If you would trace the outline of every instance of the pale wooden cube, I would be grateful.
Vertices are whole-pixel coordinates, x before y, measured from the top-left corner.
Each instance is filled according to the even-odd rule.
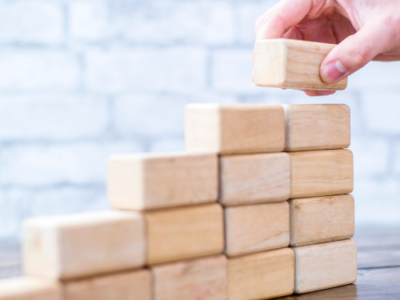
[[[220,157],[220,195],[219,202],[226,206],[283,201],[289,199],[290,193],[290,156],[286,153],[270,153],[268,154],[234,155]]]
[[[87,278],[83,278],[78,280],[68,281],[64,283],[64,290],[65,300],[80,300],[84,299],[97,300],[117,300],[121,299],[132,300],[136,299],[141,300],[152,300],[152,284],[151,275],[149,270],[139,270],[137,271],[132,271]]]
[[[205,203],[210,202],[216,202],[218,197],[218,158],[216,153],[167,153],[165,154],[154,154],[120,155],[111,157],[108,164],[108,193],[111,205],[117,209],[130,210],[143,210],[172,207]]]
[[[289,204],[285,201],[281,202],[255,205],[230,207],[224,209],[225,215],[225,252],[229,257],[279,248],[288,247],[290,238]]]
[[[292,249],[288,248],[275,250],[228,259],[228,300],[235,300],[262,299],[269,299],[293,294],[294,289],[294,277],[295,273],[294,264],[294,253]]]
[[[352,240],[334,242],[293,248],[295,252],[296,260],[296,272],[295,293],[299,294],[350,284],[356,281],[357,275],[357,248],[356,243]]]
[[[328,84],[322,81],[320,77],[320,69],[322,62],[328,54],[336,45],[330,44],[288,39],[271,39],[267,40],[256,41],[253,58],[254,69],[253,76],[253,80],[256,85],[266,87],[275,87],[293,89],[320,90],[344,90],[347,86],[347,78],[343,79],[336,83]]]
[[[140,267],[145,264],[145,234],[143,217],[139,213],[117,212],[111,211],[107,212],[101,212],[49,217],[27,220],[24,225],[24,240],[23,244],[24,268],[26,274],[65,279]]]
[[[32,300],[64,300],[61,285],[56,281],[51,280],[42,278],[28,277],[19,277],[8,279],[0,280],[0,300],[25,300],[27,299]]]
[[[179,300],[177,299],[194,300],[204,299],[211,300],[227,300],[227,260],[224,255],[210,257],[155,266],[151,267],[154,283],[154,300]]]
[[[300,198],[323,196],[342,194],[347,194],[353,192],[353,154],[350,150],[344,149],[339,150],[309,151],[289,153],[291,160],[291,199]]]
[[[254,153],[267,152],[281,152],[284,148],[284,113],[283,108],[279,105],[229,105],[207,104],[191,104],[186,107],[185,116],[185,138],[186,150],[190,151],[201,150],[208,150],[217,152],[221,154]]]
[[[351,138],[350,125],[350,108],[344,104],[318,104],[312,105],[304,104],[283,105],[285,112],[286,130],[285,151],[321,150],[337,149],[349,147]]]
[[[338,196],[331,196],[310,198],[294,199],[289,201],[290,207],[290,218],[291,222],[290,235],[290,246],[301,246],[335,241],[349,239],[354,235],[355,218],[354,199],[352,195],[340,195]]]
[[[149,212],[145,213],[148,244],[147,247],[147,264],[151,265],[175,261],[222,253],[224,246],[223,210],[219,204],[209,204],[205,205],[181,208]]]

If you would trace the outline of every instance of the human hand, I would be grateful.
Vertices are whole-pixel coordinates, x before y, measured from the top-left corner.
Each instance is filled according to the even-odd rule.
[[[393,61],[400,60],[400,0],[282,0],[260,17],[255,24],[256,40],[283,38],[338,44],[327,56],[322,63],[320,69],[320,75],[322,80],[327,83],[334,83],[354,73],[372,60],[387,61]],[[311,96],[326,95],[335,93],[331,91],[304,91]]]

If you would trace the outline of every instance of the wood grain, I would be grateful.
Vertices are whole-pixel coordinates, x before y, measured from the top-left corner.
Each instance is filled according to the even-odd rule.
[[[270,299],[276,297],[293,294],[294,288],[294,253],[292,249],[288,248],[269,251],[228,259],[228,300],[235,300],[262,299]]]
[[[229,105],[207,104],[191,104],[186,107],[185,114],[185,140],[186,150],[191,151],[206,150],[213,151],[224,154],[279,152],[284,150],[284,113],[283,108],[279,105]]]
[[[225,243],[226,245],[225,252],[229,257],[245,254],[286,247],[288,247],[290,235],[289,224],[289,206],[286,201],[275,203],[232,207],[224,208],[225,216]]]
[[[122,273],[117,273],[98,277],[84,278],[80,280],[65,282],[63,285],[65,300],[80,300],[84,299],[107,300],[130,299],[151,300],[152,290],[151,275],[149,270],[137,270],[139,271],[134,271]]]
[[[64,300],[63,298],[61,285],[56,281],[41,278],[25,277],[16,277],[18,278],[5,279],[0,281],[0,300],[25,300],[27,299],[32,300]]]
[[[282,39],[275,39],[271,40],[256,41],[253,58],[254,66],[253,80],[256,85],[266,87],[275,87],[293,89],[322,90],[344,90],[347,86],[347,79],[343,79],[337,83],[331,84],[324,83],[320,77],[320,67],[323,60],[336,45],[296,40]]]
[[[88,213],[40,218],[28,220],[24,225],[24,235],[23,250],[25,274],[31,275],[65,279],[85,276],[140,267],[145,264],[145,243],[144,220],[139,213],[117,212],[104,212]]]
[[[192,300],[198,300],[202,299],[213,300],[223,300],[227,299],[227,261],[224,255],[210,257],[161,265],[152,267],[151,271],[153,275],[154,283],[154,300],[175,300],[179,299]]]
[[[218,204],[209,204],[205,205],[149,212],[145,213],[148,243],[147,250],[147,263],[150,265],[175,261],[222,253],[224,247],[223,208]]]
[[[283,105],[285,113],[286,130],[285,147],[285,151],[324,150],[346,148],[350,146],[350,108],[344,104],[293,104],[291,105]]]
[[[357,277],[357,246],[353,240],[346,240],[334,242],[293,248],[295,255],[296,266],[295,289],[295,293],[300,294],[334,287],[349,284],[355,282]]]
[[[355,213],[354,208],[354,199],[352,195],[341,195],[337,196],[331,196],[310,198],[294,199],[289,201],[290,207],[290,246],[300,246],[349,239],[354,235],[354,217]]]
[[[216,153],[167,153],[165,154],[154,154],[120,155],[111,157],[108,164],[108,192],[111,205],[117,209],[130,210],[143,210],[172,207],[187,205],[198,204],[217,201],[218,193],[218,159]]]
[[[340,150],[311,151],[299,152],[295,152],[289,153],[291,160],[291,194],[290,198],[300,198],[335,195],[352,193],[353,187],[353,155],[351,151],[346,149]]]

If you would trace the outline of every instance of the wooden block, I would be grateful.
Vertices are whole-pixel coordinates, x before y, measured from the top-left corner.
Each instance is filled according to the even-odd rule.
[[[84,299],[107,300],[130,299],[147,300],[151,300],[152,290],[151,275],[149,270],[140,270],[136,271],[133,271],[121,273],[117,273],[108,275],[81,279],[79,280],[69,281],[64,283],[64,290],[65,300],[79,300]]]
[[[225,253],[229,256],[234,256],[279,248],[288,247],[290,238],[289,225],[289,204],[285,201],[283,202],[245,206],[229,207],[224,209],[225,215]]]
[[[349,284],[356,281],[357,273],[357,246],[353,240],[346,240],[329,243],[306,246],[293,248],[295,252],[296,269],[295,284],[295,293],[299,294]]]
[[[353,189],[353,155],[351,151],[346,149],[340,150],[310,151],[289,153],[291,160],[291,194],[290,198],[301,198],[323,196],[352,193]]]
[[[108,272],[128,269],[143,266],[145,262],[145,251],[144,220],[139,213],[117,212],[105,212],[89,213],[41,218],[28,220],[24,225],[24,241],[23,246],[24,266],[25,274],[65,279],[79,277]]]
[[[218,204],[208,204],[205,205],[174,209],[164,210],[145,213],[148,243],[147,250],[147,264],[151,265],[156,264],[181,260],[222,253],[224,246],[223,212],[222,207]]]
[[[218,197],[218,156],[214,153],[175,153],[171,154],[152,154],[124,155],[114,156],[109,160],[108,169],[108,192],[111,205],[117,209],[132,210],[145,210],[159,208],[163,208],[212,202],[216,202]]]
[[[283,108],[279,105],[229,105],[207,104],[191,104],[186,107],[185,116],[185,138],[186,150],[190,151],[201,150],[208,150],[217,152],[221,154],[256,153],[267,152],[281,152],[284,148],[284,113]]]
[[[322,90],[344,90],[347,86],[347,78],[333,84],[328,84],[323,82],[320,77],[320,67],[324,59],[328,54],[336,45],[332,44],[321,43],[284,39],[274,39],[270,40],[256,41],[253,58],[254,66],[253,79],[254,83],[259,86],[270,87],[275,87],[293,89]]]
[[[228,259],[228,300],[235,300],[262,299],[269,299],[282,296],[291,295],[294,290],[294,253],[292,249],[288,248],[275,250]]]
[[[220,156],[220,196],[219,200],[222,205],[227,206],[270,202],[283,201],[288,199],[290,195],[290,156],[286,153],[273,153],[268,154],[237,155],[229,156]]]
[[[286,130],[285,151],[320,150],[324,150],[346,148],[350,146],[350,108],[344,104],[325,104],[305,105],[301,104],[299,105],[283,105],[285,113]]]
[[[290,200],[290,218],[291,222],[290,231],[290,246],[300,246],[349,239],[354,235],[354,216],[355,212],[354,207],[354,199],[352,195],[341,195],[339,196],[333,196],[299,199]]]
[[[63,300],[61,285],[56,281],[41,278],[29,277],[18,277],[20,278],[15,278],[0,280],[0,300],[25,300],[27,299],[32,300]]]
[[[151,268],[154,281],[154,300],[176,300],[180,299],[191,300],[198,300],[202,299],[213,300],[227,300],[227,260],[224,255],[210,257],[155,266]]]

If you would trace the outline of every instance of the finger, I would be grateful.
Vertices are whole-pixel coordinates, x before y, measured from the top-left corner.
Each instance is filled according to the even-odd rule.
[[[315,97],[316,96],[326,96],[334,94],[337,91],[333,91],[317,90],[305,90],[304,92],[309,96]]]
[[[313,4],[313,0],[284,0],[278,3],[257,20],[255,27],[256,37],[257,40],[266,39],[281,38],[285,32],[286,32],[292,27],[296,25],[304,19],[310,11]]]

